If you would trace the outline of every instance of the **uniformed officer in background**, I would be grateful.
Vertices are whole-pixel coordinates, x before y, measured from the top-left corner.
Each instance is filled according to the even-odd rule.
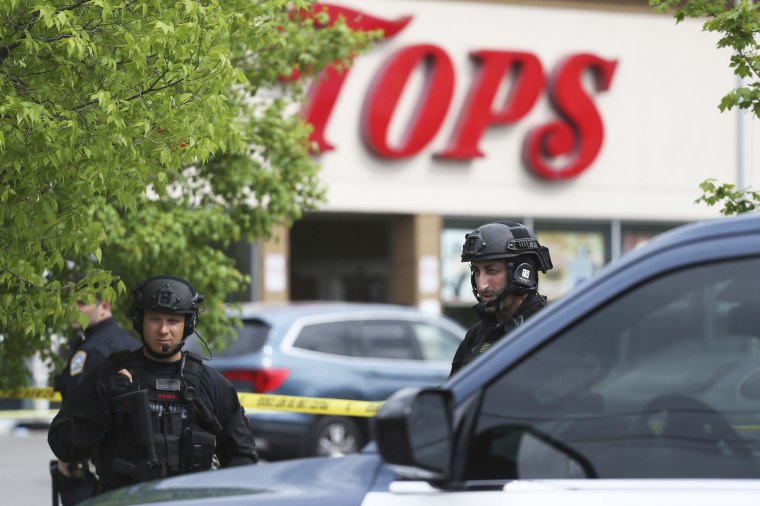
[[[466,234],[460,261],[470,263],[472,291],[478,302],[473,308],[480,320],[469,329],[453,358],[450,376],[456,372],[548,304],[547,299],[538,293],[538,271],[546,272],[553,267],[548,248],[541,246],[535,236],[523,224],[507,221],[497,221],[482,225],[470,233]]]
[[[158,276],[146,280],[135,287],[131,316],[134,328],[142,338],[142,347],[137,350],[113,354],[88,373],[51,423],[48,440],[53,453],[64,462],[92,457],[99,479],[98,491],[107,491],[133,483],[215,468],[257,463],[258,459],[250,425],[232,384],[217,371],[204,365],[201,358],[182,350],[186,338],[195,331],[203,298],[186,280],[170,276]]]
[[[112,301],[104,300],[97,294],[95,303],[89,304],[79,300],[76,307],[87,319],[87,326],[82,329],[77,321],[72,322],[72,329],[77,333],[79,338],[71,348],[71,354],[63,371],[54,378],[54,390],[60,392],[63,402],[67,401],[74,389],[86,374],[113,353],[117,351],[138,348],[138,343],[112,318]],[[81,502],[93,495],[96,482],[96,478],[89,468],[89,463],[87,458],[69,462],[51,461],[51,472],[54,496],[60,495],[62,506],[72,506]]]

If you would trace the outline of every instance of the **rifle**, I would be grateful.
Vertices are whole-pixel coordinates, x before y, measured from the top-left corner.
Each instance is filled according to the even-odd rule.
[[[222,434],[223,430],[218,420],[209,409],[194,387],[191,386],[186,388],[183,394],[183,398],[191,403],[198,413],[201,420],[213,435],[217,437]]]
[[[129,415],[133,426],[137,442],[142,448],[145,456],[137,465],[120,459],[114,459],[114,470],[131,476],[138,482],[147,481],[167,477],[166,469],[158,457],[156,449],[153,422],[148,400],[148,393],[145,389],[120,394],[113,399],[115,403],[122,406]]]

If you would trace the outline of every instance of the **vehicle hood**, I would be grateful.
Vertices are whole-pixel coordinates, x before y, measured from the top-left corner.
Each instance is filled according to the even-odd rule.
[[[339,458],[310,458],[229,468],[222,470],[191,474],[129,486],[98,496],[82,504],[89,506],[168,504],[189,504],[198,505],[223,503],[227,506],[256,504],[279,505],[308,504],[314,506],[359,505],[373,482],[381,462],[377,454],[354,454]]]

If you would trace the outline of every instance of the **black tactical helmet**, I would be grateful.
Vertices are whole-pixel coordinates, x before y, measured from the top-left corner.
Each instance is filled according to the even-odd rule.
[[[506,259],[508,275],[506,287],[497,294],[496,298],[487,304],[497,309],[501,307],[501,303],[510,293],[523,294],[537,291],[538,285],[537,269],[545,273],[553,267],[548,248],[541,246],[533,234],[522,224],[506,221],[497,221],[482,225],[470,233],[466,234],[461,257],[461,262],[472,262],[495,259]],[[471,274],[470,279],[473,293],[478,302],[482,301],[477,289],[475,275]]]
[[[157,312],[186,315],[183,337],[186,337],[193,333],[198,320],[199,306],[204,299],[203,295],[197,293],[190,283],[183,279],[171,276],[157,276],[144,280],[133,289],[134,303],[131,313],[134,328],[142,336],[143,315],[145,310]]]
[[[466,235],[461,257],[461,262],[470,262],[493,259],[507,259],[519,257],[529,260],[535,267],[545,273],[553,267],[548,248],[541,246],[534,235],[523,225],[519,223],[506,221],[495,221],[483,225]]]

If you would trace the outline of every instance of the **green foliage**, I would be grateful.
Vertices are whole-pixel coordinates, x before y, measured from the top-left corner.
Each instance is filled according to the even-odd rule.
[[[717,204],[722,205],[721,214],[727,216],[747,212],[755,211],[760,203],[760,192],[756,192],[747,190],[739,190],[732,184],[720,184],[714,179],[708,179],[700,184],[700,188],[704,193],[694,203],[704,203],[711,207]]]
[[[751,0],[649,0],[650,5],[660,12],[673,12],[678,23],[686,19],[706,19],[703,26],[704,30],[721,34],[717,47],[733,49],[729,65],[744,84],[731,91],[720,100],[719,109],[724,112],[735,107],[749,111],[756,117],[760,117],[760,43],[757,38],[760,31],[760,4]],[[719,184],[713,179],[707,179],[700,186],[704,194],[694,202],[705,203],[710,206],[720,203],[724,206],[720,212],[726,216],[755,210],[760,203],[760,194],[746,189],[737,189],[731,184]]]
[[[353,33],[340,22],[322,29],[308,17],[292,16],[292,8],[309,8],[309,2],[230,0],[10,0],[0,2],[0,268],[0,386],[25,384],[25,359],[38,352],[50,360],[52,337],[64,333],[71,318],[76,317],[75,300],[92,298],[97,291],[114,300],[118,318],[125,324],[133,283],[158,272],[187,277],[207,299],[199,330],[212,342],[231,332],[222,310],[223,301],[249,282],[222,252],[232,242],[266,237],[274,224],[287,224],[319,205],[324,195],[308,150],[308,130],[297,114],[306,82],[280,79],[295,70],[306,76],[337,60],[345,63],[371,43],[374,34]],[[88,273],[76,283],[70,280],[72,271]]]
[[[705,19],[703,30],[721,34],[717,47],[733,49],[729,64],[737,76],[749,81],[746,86],[737,87],[721,99],[719,107],[722,112],[736,107],[750,111],[756,116],[760,116],[760,44],[756,36],[760,30],[760,4],[749,0],[649,0],[650,5],[660,12],[673,12],[678,23],[686,19]]]

